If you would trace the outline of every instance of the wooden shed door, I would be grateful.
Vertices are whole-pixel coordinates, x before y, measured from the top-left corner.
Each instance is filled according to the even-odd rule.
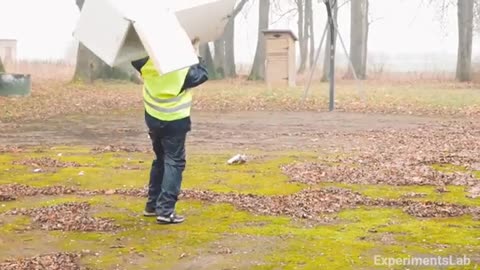
[[[267,56],[266,71],[267,83],[270,85],[288,85],[289,65],[289,40],[282,36],[277,38],[275,37],[271,37],[267,39]]]
[[[288,63],[288,58],[286,57],[270,57],[267,61],[267,79],[269,84],[288,84],[288,70],[289,72]]]

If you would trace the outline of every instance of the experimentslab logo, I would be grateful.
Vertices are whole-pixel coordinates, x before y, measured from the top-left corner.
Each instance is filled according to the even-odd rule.
[[[467,266],[471,264],[471,259],[465,255],[461,257],[455,256],[450,256],[444,257],[440,256],[410,257],[403,258],[395,257],[384,257],[380,255],[374,255],[374,264],[378,266],[390,266],[388,267],[397,266]]]

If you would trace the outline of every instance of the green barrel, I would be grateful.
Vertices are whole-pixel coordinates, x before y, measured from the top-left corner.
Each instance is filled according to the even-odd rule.
[[[30,95],[31,91],[31,75],[16,74],[0,73],[0,96],[26,96]]]

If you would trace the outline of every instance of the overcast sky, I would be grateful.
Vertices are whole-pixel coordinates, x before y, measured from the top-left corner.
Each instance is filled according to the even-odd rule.
[[[420,4],[423,0],[370,0],[370,17],[374,21],[371,26],[369,40],[369,52],[382,52],[390,57],[403,53],[438,53],[455,57],[457,46],[456,10],[452,9],[448,15],[446,23],[442,26],[437,19],[435,9]],[[73,41],[72,35],[79,13],[74,0],[0,0],[0,6],[2,10],[0,18],[0,38],[12,38],[18,40],[18,57],[22,59],[57,59],[65,57],[67,50],[72,47]],[[236,53],[238,62],[251,62],[253,58],[257,36],[256,31],[258,19],[258,1],[251,0],[237,20]],[[339,20],[340,32],[349,47],[349,5],[340,9]],[[325,24],[325,13],[323,3],[314,0],[316,7],[316,24],[317,40]],[[272,25],[271,28],[289,28],[296,33],[296,18],[284,19]],[[477,36],[474,42],[475,59],[480,55],[480,41]],[[277,14],[281,12],[272,6],[272,22],[276,20]],[[288,10],[288,5],[280,5],[281,9]]]

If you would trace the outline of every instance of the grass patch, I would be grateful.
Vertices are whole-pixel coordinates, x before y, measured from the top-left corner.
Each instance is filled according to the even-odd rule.
[[[58,147],[39,151],[31,151],[0,156],[0,184],[18,183],[38,187],[57,185],[75,186],[84,189],[90,189],[140,188],[147,185],[152,156],[146,153],[110,153],[92,154],[80,146],[77,153],[75,147]],[[230,157],[223,153],[203,154],[193,153],[188,156],[187,167],[184,176],[183,188],[189,188],[206,189],[219,192],[232,192],[249,193],[263,195],[288,194],[297,192],[304,188],[304,184],[290,183],[287,176],[282,173],[279,167],[292,162],[301,156],[305,159],[312,159],[311,155],[306,154],[296,155],[292,153],[274,153],[255,160],[249,161],[248,165],[230,166],[225,163]],[[47,157],[66,162],[75,162],[80,164],[84,167],[56,168],[56,172],[40,173],[33,173],[34,167],[16,165],[12,165],[14,160]],[[252,156],[257,152],[252,151]]]
[[[311,227],[285,217],[258,216],[239,210],[228,204],[211,204],[192,201],[181,201],[177,209],[188,216],[186,223],[175,226],[163,226],[155,224],[154,220],[140,216],[144,200],[136,198],[125,198],[118,196],[97,196],[92,210],[95,216],[112,218],[123,228],[118,233],[110,233],[48,232],[46,238],[34,238],[37,233],[33,231],[18,231],[10,228],[22,228],[28,224],[28,220],[21,218],[1,227],[2,235],[11,240],[11,247],[21,247],[33,241],[32,249],[41,250],[40,243],[48,240],[49,245],[46,249],[76,252],[89,249],[91,255],[84,258],[83,262],[94,269],[110,269],[121,265],[122,269],[150,269],[154,267],[174,268],[190,260],[195,264],[194,258],[208,256],[212,260],[203,263],[215,269],[219,266],[232,267],[240,261],[252,262],[247,269],[272,269],[280,266],[284,269],[311,269],[315,268],[356,269],[373,267],[373,256],[395,257],[425,255],[434,256],[461,255],[465,254],[472,257],[480,251],[478,244],[480,221],[474,221],[468,216],[444,219],[419,219],[409,216],[398,209],[364,208],[346,210],[339,213],[337,222],[333,224],[319,225]],[[231,254],[215,255],[220,249],[215,243],[220,243],[231,250]],[[391,235],[392,240],[386,243],[377,235]],[[68,196],[57,199],[56,203],[75,200]],[[9,252],[0,251],[0,260]],[[260,245],[266,248],[254,249]],[[36,201],[30,197],[30,202]],[[240,241],[232,239],[245,239]]]

